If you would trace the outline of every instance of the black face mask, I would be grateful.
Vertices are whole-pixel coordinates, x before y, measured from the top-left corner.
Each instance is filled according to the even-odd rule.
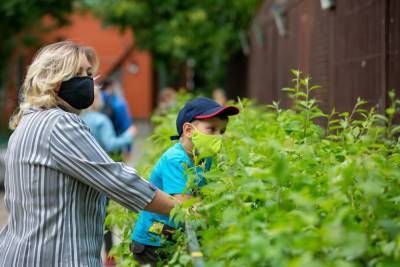
[[[94,83],[92,77],[88,76],[83,77],[74,77],[69,80],[62,82],[60,88],[58,96],[61,98],[73,107],[77,109],[85,109],[89,107],[93,103],[94,99]]]

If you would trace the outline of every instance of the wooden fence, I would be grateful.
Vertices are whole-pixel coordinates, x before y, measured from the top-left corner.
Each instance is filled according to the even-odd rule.
[[[269,103],[273,100],[280,100],[284,105],[288,105],[288,100],[280,89],[290,84],[291,78],[290,69],[299,69],[311,76],[313,83],[321,85],[322,89],[318,91],[316,97],[322,101],[322,108],[327,109],[335,107],[340,111],[352,109],[357,97],[365,99],[382,111],[387,104],[387,92],[394,87],[400,96],[400,0],[331,0],[332,7],[328,9],[322,9],[322,0],[265,0],[253,22],[252,26],[249,30],[249,53],[246,60],[233,59],[233,66],[229,70],[233,75],[228,81],[228,93],[242,95],[258,99],[260,102]],[[238,78],[247,81],[242,85],[238,82]],[[241,72],[245,68],[246,73]]]

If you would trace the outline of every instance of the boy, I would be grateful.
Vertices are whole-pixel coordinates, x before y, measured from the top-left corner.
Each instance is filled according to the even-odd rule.
[[[238,114],[239,110],[235,107],[231,106],[224,107],[212,100],[208,98],[201,97],[187,102],[183,108],[179,112],[176,122],[178,135],[170,138],[174,140],[180,141],[168,149],[161,157],[157,163],[150,177],[150,182],[160,189],[173,196],[182,202],[190,198],[190,192],[185,192],[187,181],[187,170],[194,170],[196,174],[195,185],[200,188],[205,182],[201,173],[210,169],[211,163],[210,157],[218,152],[221,147],[222,142],[221,138],[226,129],[229,116]],[[152,266],[157,266],[157,249],[161,246],[162,236],[170,239],[175,225],[168,217],[145,211],[142,211],[139,216],[134,228],[131,238],[132,239],[131,250],[137,261],[141,264],[149,264]],[[200,161],[204,163],[203,168],[200,165]]]

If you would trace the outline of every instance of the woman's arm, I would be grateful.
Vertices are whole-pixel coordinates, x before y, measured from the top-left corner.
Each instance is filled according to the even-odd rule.
[[[184,202],[190,199],[191,197],[191,195],[189,194],[174,194],[173,197],[179,202]]]
[[[165,215],[169,216],[169,214],[172,209],[177,202],[183,202],[183,201],[177,198],[171,196],[162,191],[158,190],[154,198],[153,199],[144,209],[148,211]]]
[[[90,133],[89,129],[76,114],[66,113],[59,118],[52,130],[50,141],[50,153],[54,162],[55,168],[68,175],[105,194],[110,198],[130,209],[137,211],[145,208],[155,212],[168,215],[175,203],[174,199],[162,192],[158,190],[137,174],[134,169],[124,164],[114,162],[100,146]]]

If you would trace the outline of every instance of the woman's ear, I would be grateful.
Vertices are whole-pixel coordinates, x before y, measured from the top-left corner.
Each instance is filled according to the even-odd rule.
[[[193,126],[189,123],[185,122],[187,123],[184,123],[183,128],[183,136],[188,137],[186,138],[191,138],[193,133]]]
[[[55,90],[56,95],[58,95],[60,90],[61,84],[61,82],[60,82],[56,85]]]

